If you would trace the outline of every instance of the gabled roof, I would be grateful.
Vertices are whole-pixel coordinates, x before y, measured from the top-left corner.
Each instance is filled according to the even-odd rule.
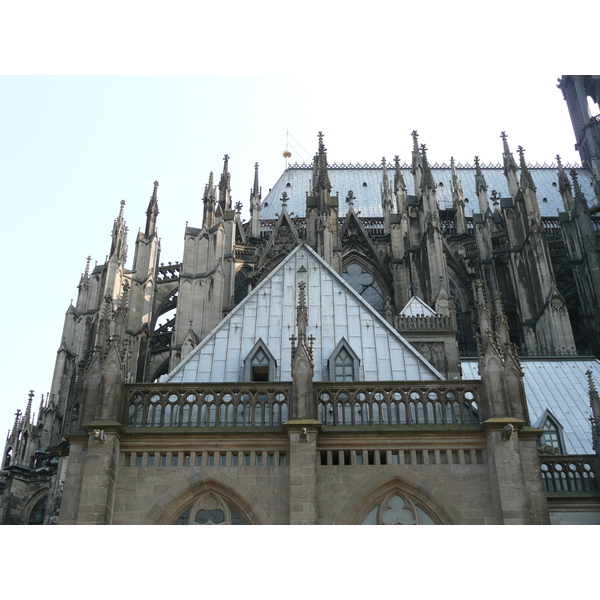
[[[436,316],[436,312],[417,296],[412,296],[412,297],[402,310],[400,314],[404,316],[415,316],[419,315],[428,316]]]
[[[340,167],[331,163],[327,168],[332,187],[332,195],[339,191],[341,197],[351,189],[356,197],[354,208],[361,218],[382,217],[380,184],[383,176],[381,165],[354,167]],[[261,219],[274,219],[281,206],[279,199],[284,190],[289,195],[288,210],[298,217],[304,217],[306,210],[306,191],[310,189],[309,181],[312,177],[312,168],[308,165],[291,166],[284,172],[263,201],[261,212]],[[547,167],[529,167],[534,182],[541,215],[547,217],[556,217],[558,211],[565,211],[558,185],[558,169]],[[433,167],[431,169],[436,188],[436,196],[440,209],[450,209],[453,204],[451,190],[452,173],[450,167]],[[475,186],[475,167],[462,168],[458,166],[458,177],[462,184],[464,195],[468,200],[465,204],[465,212],[468,217],[480,212]],[[486,180],[489,190],[497,190],[501,197],[510,197],[502,166],[496,167],[482,167],[482,172]],[[593,206],[594,196],[590,169],[576,168],[582,189],[589,205]],[[406,183],[408,195],[415,195],[414,180],[409,167],[403,166],[401,171]],[[340,202],[339,213],[340,218],[346,215],[345,202]],[[490,209],[495,210],[490,196]],[[392,171],[394,166],[387,167]]]
[[[324,367],[341,339],[345,338],[360,361],[360,380],[439,380],[445,378],[431,365],[330,267],[307,245],[301,244],[293,251],[168,375],[166,382],[237,382],[243,380],[243,363],[258,339],[262,339],[277,362],[276,380],[291,381],[291,336],[296,334],[296,307],[298,300],[298,281],[305,281],[308,312],[307,334],[314,336],[314,381],[322,381],[326,375]]]
[[[524,382],[532,427],[542,426],[541,420],[547,408],[563,428],[563,433],[566,447],[565,451],[570,454],[593,454],[590,419],[591,411],[589,400],[586,371],[591,369],[595,381],[600,383],[600,360],[593,358],[538,359],[525,358],[521,359],[525,375]],[[480,379],[476,361],[463,361],[461,365],[464,379]]]

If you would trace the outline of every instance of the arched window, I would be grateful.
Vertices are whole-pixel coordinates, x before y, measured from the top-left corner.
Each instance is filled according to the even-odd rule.
[[[393,491],[374,507],[364,519],[361,524],[364,525],[433,525],[437,524],[427,512],[411,499],[397,491]]]
[[[47,505],[47,500],[48,496],[46,495],[38,501],[34,506],[30,513],[28,521],[28,525],[42,525],[44,521],[45,513]]]
[[[385,303],[383,294],[381,288],[372,275],[357,263],[352,263],[343,270],[342,276],[346,282],[378,312],[385,317]]]
[[[245,381],[274,381],[276,362],[274,358],[261,338],[256,344],[245,360]]]
[[[229,502],[218,494],[212,491],[208,491],[201,495],[199,499],[191,506],[184,511],[174,522],[175,525],[246,525],[246,522]]]
[[[329,359],[328,364],[330,380],[335,381],[359,381],[359,369],[360,361],[358,357],[344,338],[342,338]]]

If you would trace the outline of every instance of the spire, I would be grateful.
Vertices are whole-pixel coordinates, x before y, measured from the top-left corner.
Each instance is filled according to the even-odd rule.
[[[583,209],[584,212],[589,212],[589,208],[586,201],[581,188],[576,170],[572,169],[570,172],[571,177],[573,181],[574,194],[575,206],[578,206]]]
[[[562,197],[565,210],[569,213],[573,210],[574,206],[572,191],[572,187],[568,177],[563,168],[561,161],[560,155],[557,154],[556,157],[558,165],[558,186]]]
[[[423,191],[426,189],[435,190],[435,185],[432,174],[431,170],[428,164],[426,153],[427,148],[423,143],[421,146],[422,159],[423,177],[421,183],[421,190]]]
[[[493,331],[492,324],[492,320],[488,304],[485,296],[484,285],[482,280],[479,279],[475,281],[476,291],[476,303],[478,311],[479,325],[482,338],[486,337],[488,333]]]
[[[503,141],[503,151],[504,173],[507,180],[509,192],[513,198],[518,194],[518,184],[516,175],[517,167],[513,156],[508,145],[506,133],[503,131],[500,136]]]
[[[152,237],[154,235],[156,228],[156,222],[158,214],[159,214],[157,196],[157,189],[159,185],[159,181],[154,181],[154,187],[152,196],[151,196],[146,214],[147,217],[145,231],[145,237],[148,238]]]
[[[14,436],[19,430],[20,425],[21,421],[21,411],[18,409],[15,413],[15,419],[11,433]]]
[[[498,290],[494,294],[495,316],[496,328],[500,341],[504,346],[510,342],[508,321],[503,308],[502,295]]]
[[[214,176],[212,170],[209,176],[209,180],[205,187],[203,198],[203,227],[209,228],[214,225],[214,212],[216,199],[215,194]]]
[[[453,157],[450,158],[451,170],[451,178],[453,197],[462,197],[463,195],[462,183],[458,178],[457,170],[456,169],[455,162]]]
[[[256,162],[254,166],[255,171],[254,178],[254,183],[253,187],[252,194],[253,195],[260,198],[261,194],[261,190],[259,186],[259,164]]]
[[[318,136],[319,140],[318,147],[318,151],[316,156],[317,164],[316,180],[314,184],[315,188],[315,195],[318,195],[320,191],[324,189],[328,192],[331,190],[331,185],[328,174],[328,167],[326,150],[323,139],[323,133],[319,131]]]
[[[452,176],[451,181],[452,195],[454,208],[456,209],[456,216],[457,234],[461,235],[467,232],[467,224],[464,207],[464,194],[461,181],[459,180],[453,156],[450,160],[451,164],[451,170]]]
[[[230,191],[231,193],[230,182],[231,177],[228,168],[229,155],[225,154],[223,159],[224,161],[223,169],[219,184],[219,204],[222,211],[229,210],[231,209],[231,204]]]
[[[422,168],[422,157],[419,151],[418,140],[418,134],[416,130],[413,130],[411,134],[413,139],[412,161],[411,172],[413,176],[414,184],[415,195],[418,195],[421,188]]]
[[[394,191],[396,194],[400,191],[406,191],[406,186],[400,167],[399,157],[397,154],[394,158],[395,167],[394,182]]]
[[[113,225],[111,249],[110,251],[109,258],[115,257],[120,262],[125,262],[127,254],[127,249],[126,238],[128,230],[124,220],[124,212],[125,200],[121,200],[119,214]]]
[[[32,402],[34,395],[34,391],[30,390],[26,409],[25,414],[23,420],[25,426],[29,424],[31,414]]]
[[[518,151],[520,158],[521,180],[521,186],[522,190],[530,189],[535,192],[536,188],[531,174],[526,164],[524,157],[524,149],[522,146],[518,146]]]
[[[250,235],[253,237],[259,237],[260,233],[260,221],[261,199],[261,189],[259,186],[258,162],[254,164],[254,183],[250,195]]]
[[[475,170],[476,168],[475,179],[476,193],[478,198],[479,208],[481,213],[484,214],[486,213],[489,207],[489,202],[487,194],[487,185],[481,169],[478,156],[475,156]]]
[[[300,345],[306,341],[306,332],[308,317],[308,309],[306,303],[306,283],[302,281],[298,282],[299,293],[297,311],[298,344]]]

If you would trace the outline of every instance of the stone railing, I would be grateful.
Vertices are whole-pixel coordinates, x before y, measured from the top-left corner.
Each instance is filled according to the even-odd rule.
[[[127,384],[125,388],[126,398],[123,419],[127,427],[140,428],[170,427],[279,426],[291,417],[291,382],[245,383],[209,384],[201,387],[197,384]],[[358,383],[328,382],[315,382],[314,393],[317,409],[317,419],[327,425],[435,425],[478,424],[483,418],[479,401],[479,381],[425,383],[427,382],[362,382]]]
[[[178,280],[180,275],[181,263],[169,263],[165,266],[162,262],[157,271],[157,279],[162,282]]]
[[[396,318],[396,329],[399,331],[421,331],[452,330],[456,329],[456,325],[453,325],[453,320],[450,316],[438,315],[433,316],[417,315],[398,315]]]
[[[210,384],[200,387],[196,384],[129,384],[125,386],[127,396],[126,409],[124,417],[126,426],[138,428],[147,427],[190,427],[223,426],[279,426],[289,419],[291,383],[279,383]]]
[[[541,468],[545,491],[550,492],[574,492],[599,491],[598,483],[597,462],[595,455],[572,455],[568,456],[540,456]]]
[[[327,425],[454,425],[477,424],[484,419],[480,411],[479,394],[480,381],[448,382],[437,382],[431,385],[420,382],[372,382],[364,384],[324,383],[315,384],[315,393],[317,405],[317,419]]]

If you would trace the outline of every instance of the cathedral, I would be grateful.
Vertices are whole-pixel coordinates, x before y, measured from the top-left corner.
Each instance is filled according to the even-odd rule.
[[[138,233],[129,267],[124,201],[115,219],[106,263],[87,267],[79,280],[77,300],[68,307],[49,394],[33,407],[33,392],[8,433],[0,474],[0,524],[232,524],[600,524],[600,131],[600,116],[589,109],[600,100],[600,76],[576,76],[558,80],[575,132],[581,165],[531,163],[503,131],[498,139],[498,164],[431,163],[416,130],[406,142],[406,162],[397,156],[371,164],[331,163],[322,132],[311,164],[290,164],[263,198],[257,163],[249,196],[249,221],[241,218],[242,204],[232,202],[230,157],[226,155],[216,177],[211,171],[202,196],[202,222],[185,224],[183,257],[177,262],[161,262],[158,180],[154,182],[143,228]]]

